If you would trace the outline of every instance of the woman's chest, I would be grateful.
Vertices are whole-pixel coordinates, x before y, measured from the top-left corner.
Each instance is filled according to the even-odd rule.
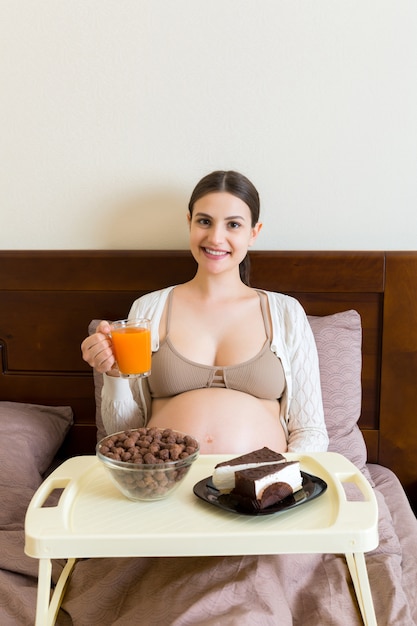
[[[221,365],[225,366],[239,364],[252,358],[258,354],[264,345],[268,337],[268,322],[257,297],[255,302],[248,303],[244,306],[234,307],[208,307],[185,308],[177,307],[172,310],[169,323],[162,321],[162,331],[160,335],[162,342],[168,331],[171,343],[180,354],[193,361],[208,365]]]

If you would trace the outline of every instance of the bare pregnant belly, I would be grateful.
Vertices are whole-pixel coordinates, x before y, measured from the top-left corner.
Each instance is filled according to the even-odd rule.
[[[279,401],[262,400],[238,391],[228,389],[210,388],[190,391],[168,399],[157,399],[152,402],[152,416],[147,426],[169,427],[192,435],[199,441],[201,454],[241,454],[265,446],[283,453],[287,450],[286,438],[279,419]]]

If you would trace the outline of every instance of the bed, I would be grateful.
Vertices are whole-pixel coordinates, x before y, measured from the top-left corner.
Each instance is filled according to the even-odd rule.
[[[286,293],[298,298],[306,309],[318,346],[325,413],[331,450],[345,455],[362,471],[375,490],[379,508],[379,547],[365,556],[379,625],[417,625],[417,601],[414,590],[417,577],[417,434],[417,252],[349,251],[252,251],[251,260],[253,286]],[[0,417],[2,435],[0,439],[1,476],[0,481],[0,620],[1,626],[34,624],[38,562],[24,555],[24,524],[26,507],[45,476],[65,458],[94,453],[95,445],[103,430],[100,418],[100,376],[94,375],[82,360],[79,346],[93,320],[124,318],[133,300],[143,293],[189,279],[196,268],[188,251],[4,251],[0,252]],[[341,625],[346,626],[362,624],[344,559],[339,555],[282,555],[274,557],[267,556],[140,559],[83,559],[76,563],[56,623],[67,626],[143,623],[147,625],[247,624]],[[64,562],[55,561],[52,580],[57,581]]]

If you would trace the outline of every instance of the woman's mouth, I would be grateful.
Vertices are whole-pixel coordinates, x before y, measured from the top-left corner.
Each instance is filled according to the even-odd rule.
[[[209,257],[214,257],[218,258],[223,257],[229,254],[229,252],[224,250],[217,250],[209,248],[203,247],[202,249],[206,255],[211,256]]]

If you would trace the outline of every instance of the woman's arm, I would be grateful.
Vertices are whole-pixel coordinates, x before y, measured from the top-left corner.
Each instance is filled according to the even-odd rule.
[[[138,428],[146,425],[151,417],[152,400],[147,379],[125,379],[103,373],[103,382],[101,411],[104,428],[108,434],[131,428]],[[138,299],[133,303],[128,318],[147,318],[151,320],[152,352],[159,349],[159,325],[162,313],[164,309],[167,297],[172,287],[147,294]]]
[[[326,451],[328,446],[328,437],[324,417],[318,356],[314,337],[304,309],[296,299],[284,295],[268,292],[273,329],[272,348],[282,362],[287,382],[287,386],[281,402],[281,418],[287,432],[288,450],[292,452],[302,452]]]
[[[320,373],[316,345],[308,320],[306,320],[299,344],[292,357],[291,363],[293,384],[293,392],[289,407],[288,420],[288,452],[325,452],[329,444],[326,426],[324,419],[323,403],[321,392]]]
[[[309,323],[303,311],[300,321],[298,335],[298,342],[294,347],[291,357],[292,383],[292,396],[290,400],[288,418],[288,452],[315,452],[326,451],[328,447],[328,436],[324,418],[319,365],[317,350],[313,334]]]
[[[103,379],[101,410],[103,424],[107,434],[109,434],[132,428],[138,428],[146,425],[150,416],[151,402],[151,398],[148,384],[146,379],[126,379],[119,377],[115,377],[104,374]]]

